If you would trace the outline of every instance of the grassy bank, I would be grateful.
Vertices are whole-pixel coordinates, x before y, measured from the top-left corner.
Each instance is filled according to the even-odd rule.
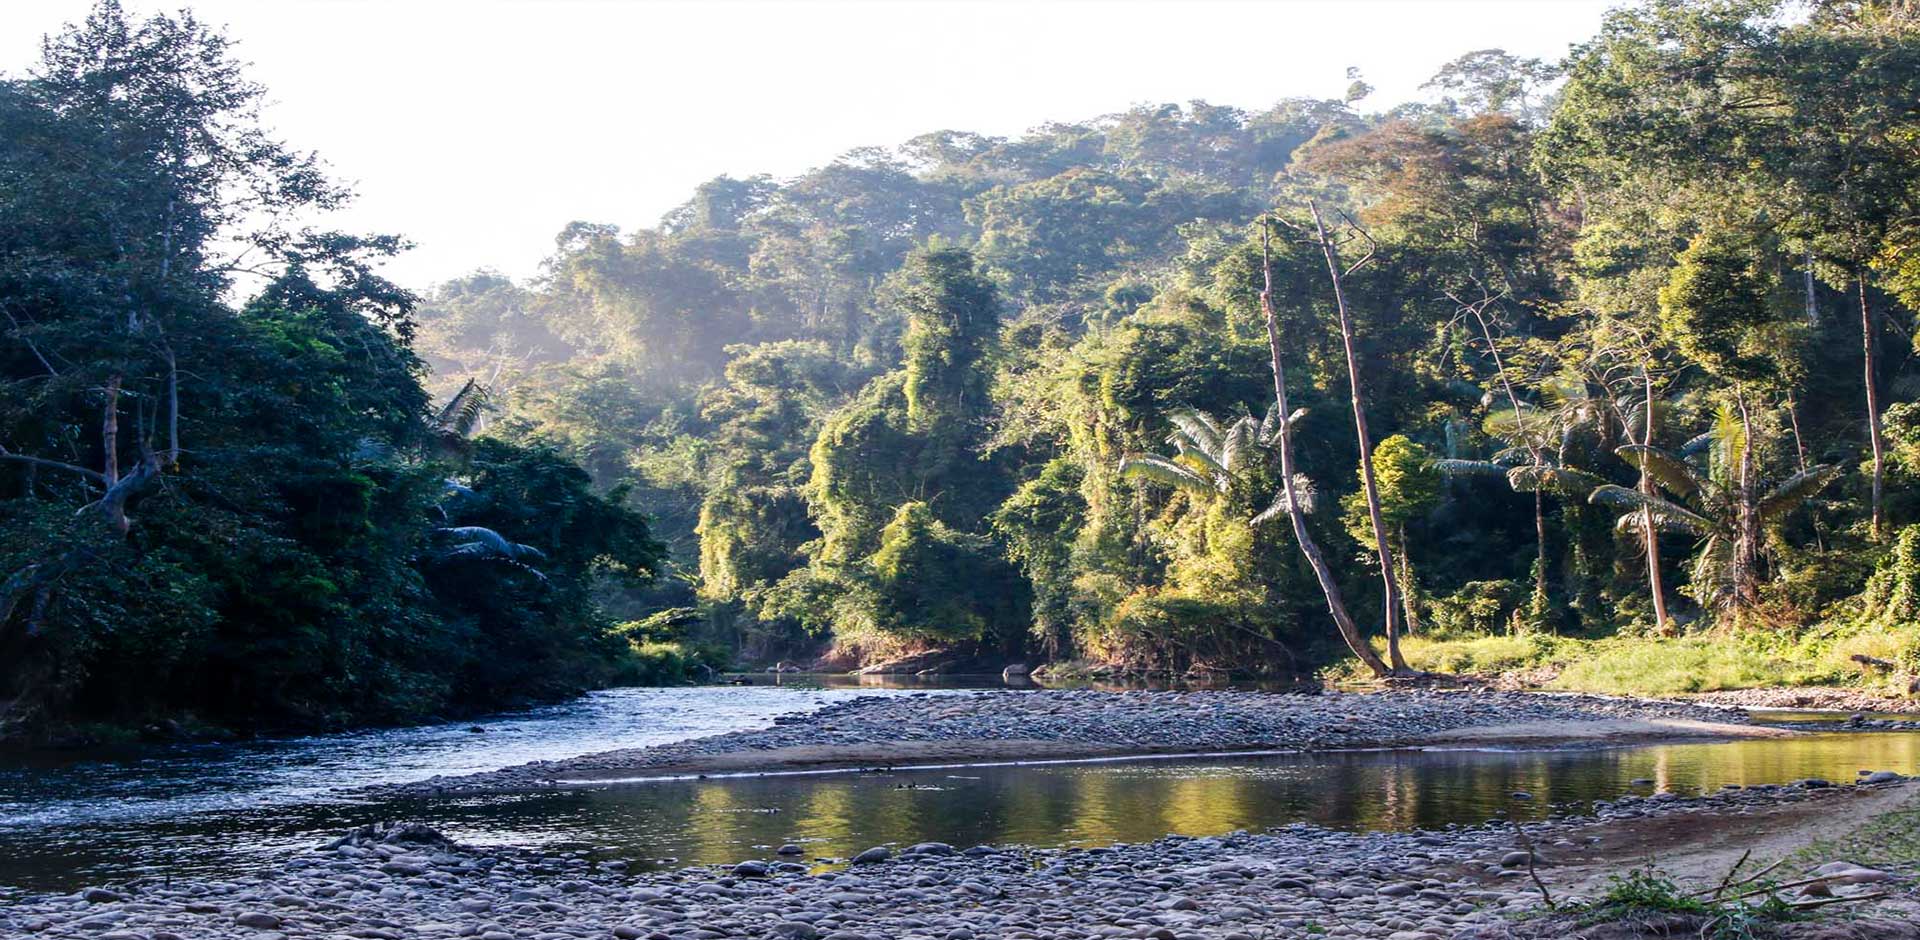
[[[1403,638],[1401,650],[1413,668],[1455,675],[1515,675],[1546,688],[1606,694],[1656,696],[1766,687],[1842,687],[1877,693],[1904,694],[1920,657],[1920,631],[1883,627],[1837,627],[1790,634],[1756,631],[1729,631],[1673,637],[1621,637],[1582,639],[1537,634],[1438,639],[1418,636]],[[1862,667],[1855,654],[1898,664],[1892,671]]]

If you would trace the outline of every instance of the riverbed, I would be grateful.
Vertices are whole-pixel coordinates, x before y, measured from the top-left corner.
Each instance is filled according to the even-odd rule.
[[[1310,822],[1333,829],[1394,831],[1476,823],[1502,808],[1535,815],[1635,792],[1693,792],[1814,777],[1848,781],[1860,770],[1920,771],[1920,734],[1828,733],[1783,739],[1570,750],[1440,748],[1052,763],[656,782],[634,786],[438,799],[364,796],[358,788],[755,728],[859,696],[913,694],[866,685],[846,688],[738,687],[607,691],[571,703],[479,722],[239,744],[152,746],[0,764],[0,884],[14,890],[59,890],[156,874],[191,877],[266,869],[352,826],[388,819],[420,819],[470,843],[582,848],[644,868],[734,862],[792,841],[813,857],[842,858],[875,844],[927,842],[1084,846]],[[1537,797],[1516,807],[1508,795],[1517,790]]]

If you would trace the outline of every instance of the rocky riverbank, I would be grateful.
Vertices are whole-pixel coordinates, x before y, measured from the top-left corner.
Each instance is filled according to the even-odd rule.
[[[784,938],[788,940],[1012,940],[1121,938],[1242,940],[1305,935],[1413,940],[1503,936],[1512,918],[1543,906],[1542,885],[1561,906],[1591,890],[1595,871],[1620,871],[1712,832],[1750,842],[1782,827],[1840,821],[1906,802],[1912,789],[1891,775],[1882,783],[1836,786],[1814,781],[1689,797],[1662,794],[1598,804],[1596,817],[1562,817],[1526,826],[1524,838],[1511,823],[1413,833],[1349,833],[1302,826],[1205,838],[1172,837],[1147,844],[1056,850],[928,845],[873,848],[841,867],[823,870],[794,851],[730,865],[632,876],[621,863],[586,856],[456,845],[419,826],[364,828],[261,877],[189,882],[156,880],[25,899],[0,911],[0,935],[101,940],[283,939],[317,937],[511,940]]]
[[[1536,693],[1416,690],[1381,693],[1274,694],[1232,691],[1047,691],[866,697],[778,720],[773,727],[649,747],[539,762],[466,777],[436,778],[384,791],[426,795],[502,792],[676,775],[750,773],[971,762],[1089,758],[1177,753],[1487,744],[1624,743],[1684,738],[1783,735],[1790,732],[1748,725],[1744,711],[1695,704]]]

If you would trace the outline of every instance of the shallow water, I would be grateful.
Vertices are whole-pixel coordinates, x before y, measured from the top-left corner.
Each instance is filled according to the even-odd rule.
[[[1831,733],[1792,739],[1559,751],[1435,750],[1053,764],[673,781],[614,788],[436,801],[343,799],[333,788],[416,779],[762,725],[777,715],[876,690],[757,687],[605,691],[566,705],[486,721],[486,734],[471,734],[463,724],[237,745],[176,746],[0,766],[0,885],[43,891],[157,874],[230,876],[265,867],[362,822],[420,818],[468,842],[580,846],[646,865],[723,863],[770,855],[772,846],[799,841],[815,856],[837,857],[886,842],[1098,844],[1311,822],[1336,828],[1395,829],[1481,822],[1500,809],[1540,816],[1553,804],[1576,804],[1654,788],[1689,792],[1818,776],[1845,782],[1862,770],[1920,771],[1920,733]],[[1511,801],[1515,789],[1533,793],[1532,802]]]

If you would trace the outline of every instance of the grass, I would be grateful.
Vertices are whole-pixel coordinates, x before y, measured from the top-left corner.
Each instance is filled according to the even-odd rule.
[[[1795,912],[1769,893],[1760,904],[1710,900],[1652,869],[1640,869],[1613,878],[1606,895],[1575,913],[1581,926],[1615,923],[1645,924],[1658,933],[1685,933],[1711,940],[1751,940],[1767,924],[1792,917]],[[1675,929],[1684,923],[1684,931]]]
[[[1791,855],[1783,867],[1785,871],[1803,873],[1828,862],[1842,860],[1858,865],[1908,875],[1920,875],[1920,795],[1907,800],[1900,808],[1879,815],[1849,832],[1809,843]]]
[[[1546,686],[1561,690],[1608,694],[1654,696],[1764,687],[1845,687],[1887,693],[1905,692],[1902,677],[1867,675],[1851,658],[1855,653],[1895,662],[1913,662],[1920,653],[1920,634],[1887,627],[1813,629],[1796,633],[1758,630],[1716,632],[1675,637],[1615,637],[1589,640],[1538,634],[1502,635],[1439,639],[1417,636],[1402,638],[1401,651],[1413,668],[1456,675],[1513,673],[1550,666],[1558,673]]]

